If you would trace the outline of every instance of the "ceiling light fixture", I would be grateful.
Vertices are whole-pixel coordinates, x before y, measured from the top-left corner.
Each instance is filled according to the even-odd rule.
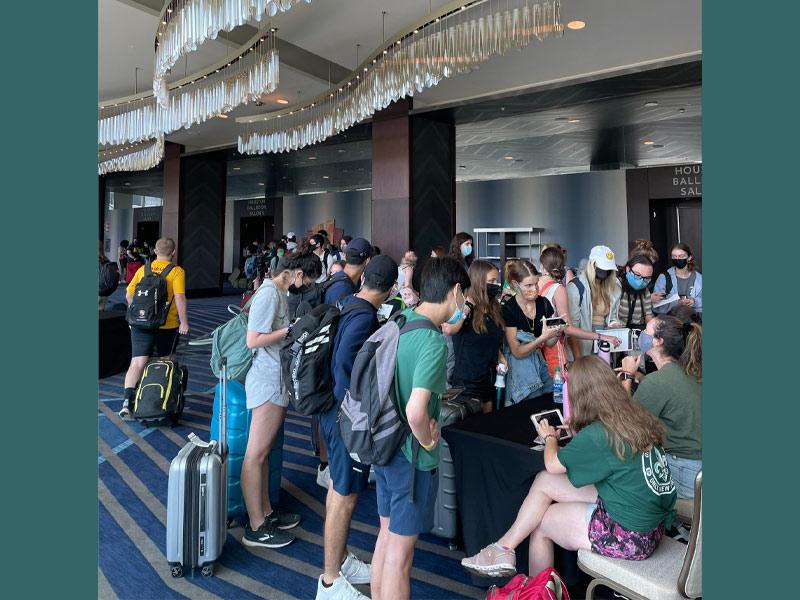
[[[240,170],[242,168],[240,167],[233,167],[233,170],[236,171]]]
[[[325,175],[323,175],[322,178],[325,179],[329,179],[329,176]]]
[[[645,102],[644,106],[649,108],[658,106],[660,104],[656,101],[648,101],[646,102]]]
[[[287,99],[281,98],[276,100],[276,101],[278,104],[285,105],[289,104],[289,101]]]
[[[258,182],[258,186],[265,186],[265,183],[263,182]]]
[[[568,120],[568,123],[576,123],[580,122],[580,119],[574,118]]]
[[[642,143],[645,145],[654,145],[655,143],[655,142],[650,140],[646,140]]]
[[[514,157],[509,155],[507,155],[503,157],[503,159],[508,160],[514,160]]]
[[[574,20],[567,23],[567,28],[571,29],[572,30],[579,30],[584,29],[586,25],[585,21],[579,20]]]
[[[315,156],[312,156],[308,157],[308,160],[315,160],[318,158]]]
[[[493,15],[501,26],[487,25],[485,2],[464,3],[465,10],[449,2],[439,6],[428,15],[423,23],[417,23],[384,42],[355,70],[315,99],[317,106],[310,110],[308,101],[293,106],[294,114],[290,116],[285,112],[269,115],[268,122],[259,122],[264,115],[238,118],[238,122],[249,125],[238,137],[238,151],[250,154],[275,153],[296,150],[325,140],[372,116],[401,98],[414,96],[437,85],[444,79],[471,72],[493,57],[527,46],[536,40],[563,36],[562,1],[558,0],[538,3],[527,0],[509,0]]]

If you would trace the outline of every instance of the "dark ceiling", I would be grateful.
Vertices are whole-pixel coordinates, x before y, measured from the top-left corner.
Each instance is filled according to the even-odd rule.
[[[465,181],[526,177],[574,172],[700,162],[702,158],[701,134],[702,116],[702,65],[698,61],[664,68],[468,104],[422,114],[435,118],[456,122],[457,181]],[[371,186],[371,124],[365,123],[320,144],[291,153],[274,155],[244,156],[231,149],[228,156],[228,199],[309,192],[352,190]],[[162,172],[160,167],[144,173],[116,173],[106,177],[107,190],[157,196],[162,194]]]

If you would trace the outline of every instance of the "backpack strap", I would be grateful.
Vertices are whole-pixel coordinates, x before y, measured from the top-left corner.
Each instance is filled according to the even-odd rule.
[[[144,267],[144,276],[152,275],[151,263],[149,259],[148,258],[145,262]]]
[[[669,270],[664,273],[665,277],[665,295],[666,297],[670,296],[673,286],[672,278],[671,274]]]
[[[585,291],[585,287],[578,277],[574,277],[570,282],[570,283],[575,285],[579,292],[579,309],[582,305]]]

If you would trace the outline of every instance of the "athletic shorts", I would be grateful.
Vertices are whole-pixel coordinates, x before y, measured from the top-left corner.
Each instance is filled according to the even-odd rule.
[[[352,459],[341,437],[337,420],[338,410],[335,405],[333,408],[319,415],[319,424],[328,454],[329,473],[333,484],[333,488],[338,494],[345,496],[362,492],[368,485],[370,466],[358,462]]]
[[[131,335],[132,357],[151,357],[149,356],[165,357],[171,354],[178,332],[178,328],[165,329],[147,330],[135,327],[130,327]]]
[[[406,458],[400,448],[395,457],[385,466],[375,466],[378,513],[381,517],[389,517],[389,531],[398,535],[413,536],[429,532],[433,527],[434,512],[438,487],[438,475],[436,470],[426,471],[411,468],[411,464]],[[412,471],[415,478],[414,503],[411,494],[411,484]]]

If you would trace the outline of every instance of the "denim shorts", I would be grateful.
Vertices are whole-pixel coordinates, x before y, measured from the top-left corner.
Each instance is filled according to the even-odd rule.
[[[677,496],[681,499],[692,499],[694,496],[694,487],[695,477],[702,467],[702,460],[697,460],[681,458],[671,454],[666,454],[666,459],[669,466],[672,477],[677,489]]]
[[[340,495],[345,496],[362,492],[368,485],[370,465],[366,465],[353,460],[342,440],[337,420],[338,409],[335,405],[333,408],[319,415],[320,430],[323,437],[328,454],[329,471],[334,490]]]
[[[378,513],[381,517],[389,518],[389,531],[397,535],[412,536],[430,532],[433,527],[434,511],[438,487],[438,475],[436,470],[424,471],[413,469],[415,484],[414,496],[412,502],[411,487],[412,467],[400,448],[394,458],[385,466],[374,466],[376,481]]]

